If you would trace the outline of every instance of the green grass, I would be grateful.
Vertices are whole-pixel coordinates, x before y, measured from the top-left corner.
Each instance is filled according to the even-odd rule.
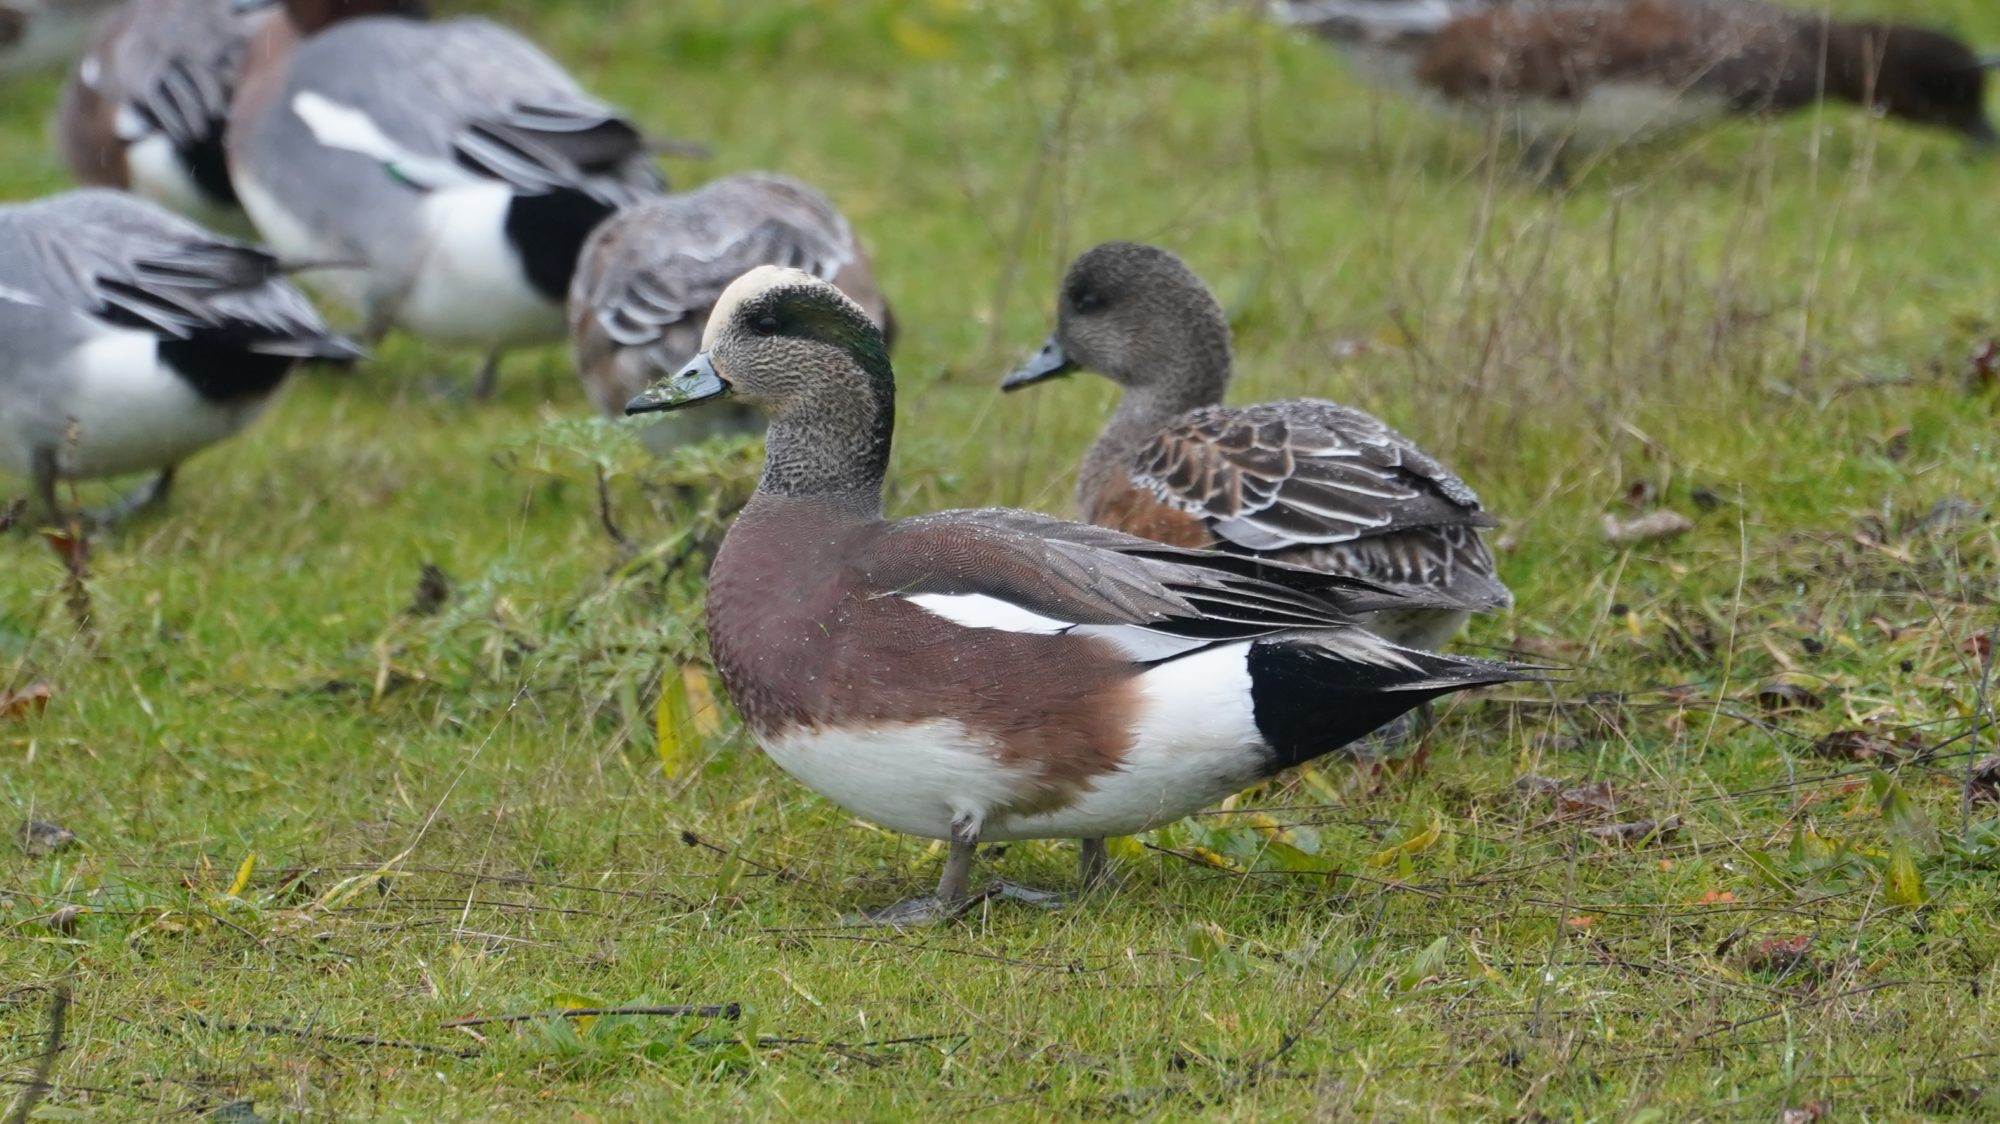
[[[1994,628],[2000,394],[1967,378],[1966,356],[2000,327],[2000,166],[1967,162],[1954,144],[1844,111],[1725,129],[1605,161],[1562,197],[1523,186],[1468,133],[1364,90],[1328,55],[1215,4],[913,0],[562,4],[494,3],[654,129],[711,141],[717,158],[671,169],[688,184],[734,168],[777,167],[826,187],[868,239],[906,331],[893,509],[1001,502],[1060,510],[1112,389],[1084,379],[1002,399],[994,381],[1040,339],[1061,265],[1099,238],[1151,238],[1181,250],[1224,296],[1240,335],[1240,399],[1316,393],[1376,410],[1456,464],[1507,520],[1503,564],[1520,604],[1466,639],[1575,668],[1568,683],[1451,705],[1422,772],[1377,778],[1329,763],[1127,847],[1124,891],[1059,913],[996,902],[949,928],[901,934],[838,929],[842,912],[921,890],[935,875],[939,849],[863,825],[779,774],[726,720],[664,773],[654,720],[663,675],[700,660],[701,552],[754,473],[754,451],[722,448],[648,465],[617,426],[594,423],[558,349],[515,357],[494,405],[436,401],[424,384],[469,373],[474,358],[397,340],[354,376],[306,376],[258,428],[190,464],[170,510],[94,543],[80,631],[62,563],[37,536],[0,536],[0,690],[48,684],[46,713],[0,720],[0,818],[62,823],[79,843],[46,857],[0,846],[0,1077],[30,1080],[58,985],[75,994],[41,1119],[159,1117],[250,1102],[264,1118],[989,1118],[1764,1120],[1821,1101],[1834,1120],[1982,1117],[2000,1110],[1996,806],[1960,801],[1981,685],[1977,640]],[[53,81],[9,88],[0,115],[4,191],[20,198],[64,186],[42,137]],[[741,1019],[635,1017],[444,1028],[456,1016],[632,1003],[741,1003]],[[1648,495],[1698,524],[1676,541],[1615,549],[1598,525]],[[1070,844],[1012,844],[980,872],[1067,886]],[[1814,748],[1825,734],[1864,727],[1920,753],[1860,761]],[[1899,5],[2000,42],[1990,4]],[[1629,849],[1598,841],[1591,828],[1675,816],[1679,832]],[[440,615],[406,613],[426,562],[456,579]],[[1616,812],[1537,792],[1534,778],[1611,785]],[[625,547],[600,527],[597,470],[606,472]]]

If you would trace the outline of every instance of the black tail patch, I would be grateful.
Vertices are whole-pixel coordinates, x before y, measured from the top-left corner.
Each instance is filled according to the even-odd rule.
[[[1407,666],[1370,661],[1321,643],[1292,641],[1253,643],[1248,658],[1255,721],[1262,736],[1277,751],[1269,770],[1274,773],[1333,752],[1362,738],[1429,700],[1467,688],[1539,678],[1534,668],[1400,648],[1369,638]]]
[[[521,262],[525,276],[539,294],[554,303],[565,301],[584,246],[590,235],[616,208],[578,189],[561,188],[541,193],[515,196],[507,214],[505,233]]]

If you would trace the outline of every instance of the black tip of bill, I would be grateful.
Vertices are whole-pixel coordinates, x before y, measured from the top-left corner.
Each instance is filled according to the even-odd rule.
[[[625,414],[632,416],[679,409],[728,394],[730,387],[716,371],[708,355],[703,353],[698,355],[674,375],[650,386],[626,405]]]
[[[1001,384],[1002,391],[1011,391],[1050,379],[1066,375],[1077,369],[1076,364],[1068,358],[1059,342],[1052,336],[1034,355],[1004,379]]]

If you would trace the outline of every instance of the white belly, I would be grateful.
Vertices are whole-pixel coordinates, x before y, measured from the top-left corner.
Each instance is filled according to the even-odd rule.
[[[211,404],[158,359],[155,338],[140,331],[109,328],[70,355],[66,377],[53,385],[60,401],[11,404],[12,424],[0,425],[0,460],[19,473],[28,471],[35,448],[53,447],[58,450],[58,469],[67,478],[92,478],[155,470],[174,465],[209,445],[233,435],[260,414],[270,397],[224,405]]]
[[[231,233],[243,233],[245,225],[243,216],[232,208],[215,205],[194,180],[169,139],[162,134],[150,133],[126,145],[125,155],[132,191],[211,229]]]
[[[1522,99],[1508,104],[1502,121],[1525,139],[1548,141],[1567,140],[1585,149],[1611,149],[1714,120],[1729,113],[1728,100],[1715,96],[1679,92],[1652,84],[1611,82],[1593,87],[1580,102],[1562,102],[1539,99]]]
[[[239,201],[262,240],[284,262],[295,264],[311,262],[342,262],[352,260],[356,255],[320,234],[281,203],[279,198],[238,165],[232,165],[232,179]],[[370,284],[369,270],[357,268],[307,270],[298,276],[303,283],[358,312],[365,311]]]
[[[797,730],[763,744],[771,759],[795,778],[864,819],[910,834],[947,840],[954,819],[978,822],[980,840],[1095,837],[1136,833],[1183,817],[1242,789],[1262,776],[1267,754],[1252,715],[1245,645],[1237,644],[1166,664],[1141,675],[1142,700],[1133,743],[1120,767],[1097,777],[1065,808],[1031,815],[1009,814],[1006,808],[1028,802],[1041,788],[1038,769],[1003,764],[995,748],[955,720],[938,719],[860,730]]]
[[[398,312],[396,321],[418,335],[442,343],[474,345],[491,349],[551,342],[563,337],[566,326],[562,304],[546,300],[527,282],[518,256],[505,236],[505,219],[514,194],[502,184],[480,184],[441,189],[427,197],[422,207],[427,237],[414,279]]]

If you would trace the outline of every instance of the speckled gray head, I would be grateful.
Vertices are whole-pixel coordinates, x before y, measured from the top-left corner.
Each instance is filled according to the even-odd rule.
[[[833,408],[841,399],[863,398],[876,408],[893,403],[893,378],[881,332],[859,305],[828,283],[798,269],[766,265],[743,274],[722,293],[708,319],[699,354],[674,375],[651,386],[626,406],[628,415],[677,409],[726,395],[761,406],[774,420],[808,407]]]
[[[1059,291],[1056,328],[1042,348],[1002,382],[1002,389],[1013,390],[1078,370],[1093,371],[1126,386],[1140,386],[1220,362],[1226,371],[1230,343],[1226,318],[1204,283],[1177,255],[1156,246],[1114,240],[1085,251],[1069,268]]]

